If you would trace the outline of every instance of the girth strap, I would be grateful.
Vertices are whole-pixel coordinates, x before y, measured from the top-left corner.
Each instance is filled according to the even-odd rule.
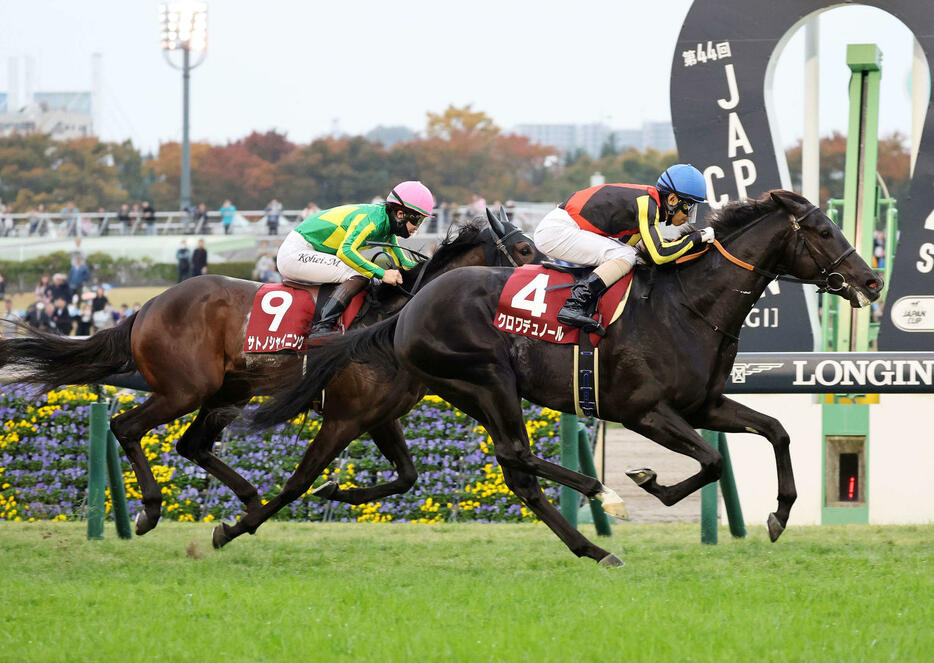
[[[594,347],[590,340],[590,335],[582,330],[580,334],[579,344],[575,346],[574,363],[574,390],[575,410],[579,416],[598,416],[598,393],[599,383],[598,360],[598,349]]]

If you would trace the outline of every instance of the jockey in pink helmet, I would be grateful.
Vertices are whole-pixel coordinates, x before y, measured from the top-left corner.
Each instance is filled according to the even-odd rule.
[[[319,319],[312,328],[311,336],[330,333],[351,299],[367,285],[372,276],[396,286],[402,283],[401,269],[409,269],[416,265],[397,244],[396,236],[408,238],[433,211],[433,196],[427,187],[419,181],[405,181],[392,188],[384,204],[366,204],[346,205],[321,211],[305,218],[284,240],[277,254],[277,267],[283,278],[308,283],[340,283],[326,303],[318,302]],[[367,242],[393,243],[388,253],[394,264],[391,268],[386,269],[365,258],[360,252],[367,247]]]

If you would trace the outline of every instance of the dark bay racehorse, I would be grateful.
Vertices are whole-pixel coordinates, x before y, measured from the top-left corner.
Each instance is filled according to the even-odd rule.
[[[66,384],[91,384],[111,375],[138,370],[152,388],[151,396],[141,405],[114,418],[110,426],[131,463],[141,490],[144,510],[136,516],[136,534],[144,534],[157,525],[161,512],[161,493],[139,443],[145,432],[200,408],[195,419],[177,443],[176,450],[230,487],[244,504],[248,514],[261,507],[257,489],[211,451],[215,440],[252,396],[267,393],[284,382],[300,379],[302,359],[293,354],[264,355],[266,362],[249,367],[243,349],[247,317],[260,283],[207,274],[187,280],[147,302],[139,312],[113,329],[101,331],[85,340],[28,331],[31,336],[0,341],[0,366],[16,371],[19,381],[42,384],[49,389]],[[399,467],[399,479],[388,484],[390,492],[406,490],[414,480],[400,426],[395,419],[409,410],[398,410],[397,401],[405,395],[392,385],[371,379],[371,368],[360,366],[344,372],[329,391],[322,428],[317,437],[314,454],[328,456],[325,466],[351,441],[368,430],[381,450]],[[481,265],[520,265],[543,257],[528,237],[509,222],[503,211],[498,219],[488,212],[489,227],[482,221],[471,222],[442,243],[429,261],[404,274],[403,288],[379,287],[376,304],[356,323],[365,327],[397,312],[410,298],[404,292],[458,267]],[[336,494],[333,498],[364,503],[383,495],[383,485],[346,495]]]
[[[697,434],[695,427],[727,432],[751,432],[764,436],[774,447],[778,478],[778,509],[767,518],[770,537],[774,542],[785,528],[796,493],[786,431],[777,420],[723,396],[723,390],[737,351],[738,337],[744,319],[769,282],[780,274],[817,284],[824,290],[847,298],[855,308],[878,298],[883,283],[818,207],[792,192],[774,191],[758,200],[728,204],[710,221],[722,246],[673,269],[659,270],[652,286],[645,269],[636,273],[627,306],[599,345],[600,417],[616,421],[666,447],[699,461],[700,472],[673,485],[661,485],[651,469],[632,470],[629,477],[668,506],[721,476],[722,456]],[[619,498],[595,479],[542,460],[531,453],[522,414],[521,398],[571,414],[575,411],[572,383],[573,348],[500,332],[493,322],[499,294],[513,270],[473,267],[437,279],[419,293],[399,314],[365,330],[350,332],[309,355],[310,373],[299,383],[259,409],[255,419],[262,426],[286,420],[305,410],[330,377],[353,361],[370,363],[375,374],[390,376],[398,385],[417,380],[480,422],[491,436],[508,487],[576,553],[607,565],[621,565],[619,558],[593,544],[568,524],[544,496],[536,477],[543,477],[573,488],[590,498],[600,498],[610,513],[617,511]]]

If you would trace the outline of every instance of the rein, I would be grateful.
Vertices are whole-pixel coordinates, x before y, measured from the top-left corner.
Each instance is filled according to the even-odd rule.
[[[736,266],[763,276],[771,280],[781,280],[795,283],[817,285],[819,292],[836,292],[848,286],[844,276],[834,270],[850,255],[855,252],[855,247],[851,247],[826,266],[821,265],[805,235],[798,233],[804,220],[820,208],[812,206],[799,217],[792,217],[791,224],[797,238],[803,240],[805,248],[812,260],[819,269],[822,279],[802,279],[792,276],[772,273],[742,260],[728,251],[724,245],[764,219],[771,216],[774,212],[766,213],[727,236],[722,242],[715,239],[713,245],[723,257]],[[714,330],[734,341],[739,342],[739,336],[731,333],[711,321],[693,305],[689,301],[681,275],[681,270],[676,270],[676,278],[683,297],[682,304]],[[682,264],[695,259],[706,253],[709,247],[705,247],[703,251],[677,259],[677,263]]]
[[[430,257],[409,248],[401,247],[393,243],[379,242],[367,242],[368,246],[391,248],[399,248],[421,259],[421,266],[411,291],[400,285],[394,286],[403,294],[409,298],[413,298],[419,289],[425,275]],[[483,231],[482,235],[488,231],[495,237],[494,251],[502,254],[515,269],[520,266],[511,254],[506,241],[516,235],[523,235],[522,229],[514,228],[503,236],[499,237],[488,228]],[[484,240],[483,245],[485,249],[490,245]],[[493,264],[495,260],[490,260],[488,256],[488,262]]]
[[[800,217],[792,217],[792,227],[797,237],[801,239],[812,260],[820,270],[822,278],[814,279],[804,279],[787,275],[773,273],[741,260],[729,252],[724,245],[734,238],[744,233],[760,221],[770,216],[773,212],[766,213],[726,237],[722,242],[715,239],[713,245],[728,261],[744,269],[774,280],[813,285],[818,286],[818,292],[836,292],[845,288],[848,284],[842,274],[834,271],[845,259],[855,251],[855,247],[851,247],[825,267],[817,258],[812,247],[804,235],[797,235],[802,221],[820,208],[813,206]],[[697,258],[706,253],[707,248],[700,252],[676,261],[681,264]]]
[[[421,259],[421,265],[414,285],[411,291],[407,290],[401,285],[396,286],[403,294],[409,298],[413,298],[418,290],[425,274],[430,257],[412,249],[401,247],[393,243],[379,242],[368,242],[367,246],[374,246],[390,248],[399,248]]]

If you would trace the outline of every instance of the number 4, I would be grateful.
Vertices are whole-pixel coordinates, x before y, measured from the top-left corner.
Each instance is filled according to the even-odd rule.
[[[515,294],[511,301],[511,306],[516,309],[528,310],[533,317],[540,317],[547,311],[547,303],[545,302],[546,290],[549,280],[549,274],[539,274]],[[532,299],[528,298],[531,293]]]
[[[268,329],[271,332],[276,332],[285,314],[291,306],[293,299],[291,293],[284,291],[271,291],[266,293],[261,301],[261,308],[265,313],[275,315]],[[282,300],[276,305],[271,304],[274,299]]]

